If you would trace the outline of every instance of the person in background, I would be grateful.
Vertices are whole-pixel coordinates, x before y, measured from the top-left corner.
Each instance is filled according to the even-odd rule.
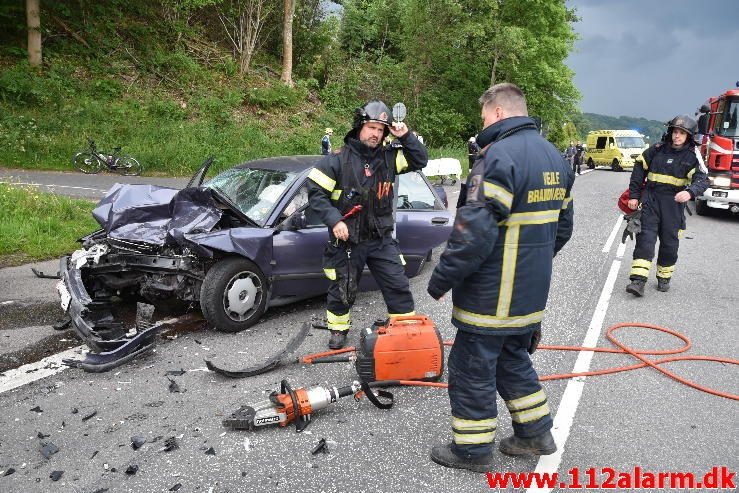
[[[573,162],[573,173],[577,172],[577,176],[581,174],[581,168],[585,146],[578,140],[575,147],[575,152]]]
[[[322,139],[321,146],[321,154],[326,155],[331,154],[332,148],[330,140],[330,136],[334,134],[332,128],[325,128],[325,134]]]
[[[574,157],[575,159],[576,149],[575,145],[573,141],[570,141],[570,142],[569,146],[565,149],[564,156],[572,168],[575,173]]]

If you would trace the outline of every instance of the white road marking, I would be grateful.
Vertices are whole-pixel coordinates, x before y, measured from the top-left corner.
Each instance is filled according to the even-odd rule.
[[[625,253],[626,246],[626,242],[624,242],[619,244],[616,254],[616,258],[620,260],[621,259],[622,259]]]
[[[39,187],[41,186],[49,188],[66,188],[80,190],[86,190],[100,192],[105,192],[105,190],[101,189],[85,187],[72,186],[53,184],[47,184],[26,182],[0,181],[0,183],[5,184],[13,185],[34,186]]]
[[[537,474],[547,473],[552,474],[558,471],[568,436],[577,410],[587,376],[570,379],[558,407],[554,420],[552,433],[558,448],[554,454],[540,457],[535,470]],[[591,348],[596,346],[601,333],[608,306],[621,264],[621,260],[614,260],[597,304],[582,346]],[[572,372],[577,373],[589,371],[594,351],[580,351]],[[552,488],[529,488],[526,492],[548,493]]]
[[[62,359],[75,358],[82,355],[86,346],[78,346],[48,357],[34,363],[27,364],[15,369],[9,370],[0,375],[0,394],[27,384],[58,373],[67,369],[68,367],[62,364]]]
[[[602,250],[603,253],[608,253],[610,250],[614,240],[620,228],[623,221],[623,216],[619,215],[615,225],[607,240],[607,241]]]

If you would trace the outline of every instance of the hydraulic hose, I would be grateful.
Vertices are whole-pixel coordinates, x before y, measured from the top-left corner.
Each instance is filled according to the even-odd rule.
[[[588,372],[557,374],[540,376],[539,380],[544,381],[583,377],[604,375],[633,370],[649,366],[675,380],[694,389],[717,396],[739,401],[739,395],[721,391],[701,385],[681,377],[670,371],[660,367],[662,364],[679,361],[705,361],[739,365],[739,360],[729,358],[709,356],[692,356],[688,355],[674,356],[688,351],[692,347],[692,343],[688,337],[677,331],[657,325],[637,322],[617,323],[607,329],[606,336],[617,348],[607,348],[558,345],[539,345],[537,349],[546,350],[585,351],[618,354],[629,354],[641,362],[636,364],[602,369]],[[685,345],[674,349],[662,350],[654,350],[634,349],[618,341],[614,335],[617,330],[626,328],[640,328],[659,331],[669,334],[681,340]],[[430,382],[410,380],[397,380],[384,382],[372,382],[372,387],[400,385],[409,386],[447,388],[449,384],[441,382]],[[331,355],[355,351],[355,347],[349,347],[336,351],[330,351],[302,357],[301,361],[308,364],[318,362],[312,360]],[[646,356],[670,356],[652,361]],[[453,340],[444,341],[444,345],[449,346],[453,345]]]

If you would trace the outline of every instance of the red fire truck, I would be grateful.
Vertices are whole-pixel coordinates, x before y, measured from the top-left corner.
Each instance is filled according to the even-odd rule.
[[[699,133],[702,134],[701,151],[708,169],[709,181],[710,185],[702,197],[696,197],[696,210],[699,215],[705,215],[709,213],[711,208],[728,210],[735,214],[739,213],[739,81],[736,89],[731,89],[716,97],[712,97],[700,109],[701,115],[698,120]]]

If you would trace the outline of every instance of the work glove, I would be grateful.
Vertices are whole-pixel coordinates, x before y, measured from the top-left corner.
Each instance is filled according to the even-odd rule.
[[[638,209],[631,214],[623,216],[627,223],[625,229],[622,236],[622,243],[625,243],[627,238],[631,238],[633,240],[635,236],[641,233],[641,220],[642,210]]]
[[[527,350],[529,354],[533,354],[536,350],[538,346],[541,339],[541,328],[538,328],[533,332],[531,340],[529,346]]]

